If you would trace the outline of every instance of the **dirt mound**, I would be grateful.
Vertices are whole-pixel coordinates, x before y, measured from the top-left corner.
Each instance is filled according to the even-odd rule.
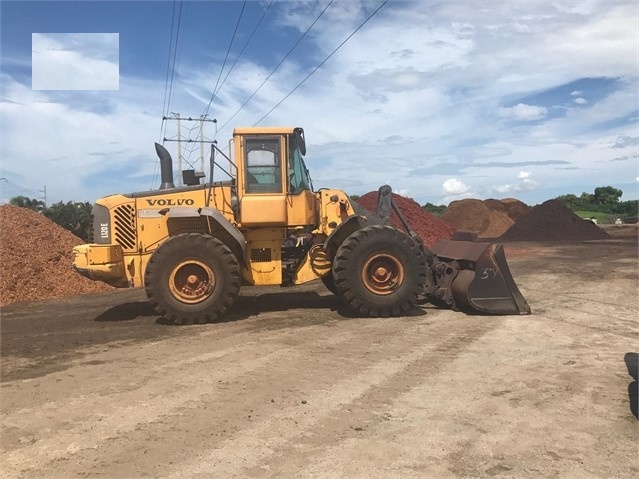
[[[574,241],[607,239],[611,236],[589,220],[583,220],[558,200],[549,200],[533,208],[513,224],[499,239],[503,241]]]
[[[41,214],[29,209],[7,205],[1,205],[0,213],[0,306],[15,302],[48,299],[80,294],[109,290],[114,288],[100,282],[94,282],[83,277],[72,270],[72,247],[84,242],[67,230],[57,225]]]
[[[509,198],[504,200],[490,199],[485,200],[471,199],[458,200],[450,203],[440,219],[452,225],[457,229],[476,232],[480,238],[492,238],[499,237],[514,224],[516,220],[530,209],[525,203],[515,199]]]
[[[519,200],[512,198],[507,198],[505,199],[498,200],[504,207],[507,214],[515,221],[516,221],[522,216],[530,211],[531,207]],[[484,200],[489,202],[494,200]]]
[[[451,239],[454,233],[455,228],[449,224],[437,218],[432,214],[424,209],[417,203],[413,200],[394,193],[392,193],[393,200],[399,209],[409,225],[422,240],[427,247],[431,248],[437,239]],[[377,204],[378,191],[371,191],[357,199],[356,203],[363,207],[370,212],[376,212]],[[402,225],[394,210],[391,214],[390,223],[398,229],[404,230]]]

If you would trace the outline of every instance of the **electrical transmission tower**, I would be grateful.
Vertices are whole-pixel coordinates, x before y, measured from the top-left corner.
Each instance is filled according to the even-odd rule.
[[[204,145],[216,143],[216,140],[211,140],[204,135],[204,127],[205,123],[214,123],[217,135],[217,120],[208,118],[208,115],[201,115],[196,118],[180,116],[180,113],[173,113],[168,117],[163,116],[163,120],[172,120],[177,122],[177,138],[163,138],[163,142],[178,142],[178,185],[182,186],[183,182],[182,171],[183,162],[191,169],[204,172],[204,164],[205,152]],[[194,164],[197,162],[197,158],[191,161],[189,156],[186,155],[188,145],[195,143],[200,143],[199,170],[196,169]],[[199,139],[191,139],[191,132],[197,127],[199,127]],[[183,134],[183,129],[188,129],[188,134]],[[188,153],[192,153],[194,149],[190,149]],[[192,123],[199,123],[199,125],[194,125]],[[189,123],[194,126],[188,127]]]
[[[43,194],[40,198],[43,199],[43,204],[46,209],[47,205],[47,189],[45,184],[43,188],[44,189],[38,191]]]

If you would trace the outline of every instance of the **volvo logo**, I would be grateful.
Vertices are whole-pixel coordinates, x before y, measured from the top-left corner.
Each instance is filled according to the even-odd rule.
[[[196,202],[192,199],[146,199],[147,203],[151,206],[183,206],[181,205],[193,206]]]

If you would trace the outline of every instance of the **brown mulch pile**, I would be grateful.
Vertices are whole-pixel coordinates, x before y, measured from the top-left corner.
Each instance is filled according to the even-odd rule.
[[[605,239],[609,239],[610,235],[593,223],[580,217],[558,200],[549,200],[533,208],[527,213],[518,219],[499,239],[503,241],[575,241]]]
[[[485,200],[471,199],[458,200],[450,203],[441,217],[442,220],[453,225],[456,229],[476,232],[480,238],[495,238],[500,236],[508,230],[521,216],[529,211],[530,207],[516,199],[508,198],[503,200],[489,199]]]
[[[437,239],[451,239],[454,233],[455,228],[449,224],[439,219],[429,212],[423,209],[418,203],[413,200],[394,193],[392,193],[393,200],[411,228],[422,240],[427,247],[431,248]],[[356,200],[357,204],[363,207],[370,212],[376,212],[377,204],[378,191],[371,191],[360,197]],[[393,226],[404,231],[404,227],[394,211],[392,211],[390,222]]]
[[[0,205],[0,305],[5,305],[19,301],[30,301],[57,298],[66,296],[112,290],[112,287],[101,282],[95,282],[81,276],[72,269],[72,248],[84,242],[67,230],[57,225],[41,214],[29,209],[8,205]]]

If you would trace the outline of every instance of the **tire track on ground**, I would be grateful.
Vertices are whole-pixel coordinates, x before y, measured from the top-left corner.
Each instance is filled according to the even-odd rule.
[[[99,449],[104,443],[119,444],[123,437],[145,424],[170,422],[179,411],[198,407],[200,397],[207,397],[206,402],[232,401],[238,392],[232,388],[249,377],[255,370],[279,370],[283,360],[298,362],[310,351],[333,350],[343,344],[347,350],[350,343],[357,343],[363,334],[387,330],[388,324],[381,321],[358,321],[358,328],[353,328],[349,321],[338,323],[346,328],[308,327],[302,336],[291,330],[265,331],[261,334],[247,333],[211,341],[212,332],[202,334],[197,337],[171,338],[157,345],[147,344],[140,348],[131,347],[113,352],[119,357],[88,369],[84,361],[70,371],[84,373],[59,389],[68,391],[56,400],[39,405],[7,411],[7,401],[3,401],[4,425],[13,431],[12,437],[17,437],[17,442],[8,444],[6,434],[3,440],[3,464],[13,470],[36,470],[53,461],[67,460],[83,451]],[[28,383],[32,389],[69,379],[68,373],[55,373]],[[17,404],[27,391],[22,387],[3,391],[3,395],[10,404]],[[112,390],[128,364],[128,383]],[[45,430],[28,430],[24,424],[49,424],[54,426]],[[176,360],[158,366],[153,364],[162,360],[167,349]],[[54,419],[54,411],[61,412],[71,420]],[[246,342],[247,335],[251,335],[254,340]],[[93,376],[93,381],[84,382]],[[212,371],[211,364],[217,364]]]
[[[216,446],[212,451],[197,455],[193,460],[174,471],[169,478],[206,477],[213,471],[221,477],[260,477],[260,471],[279,471],[284,467],[292,475],[328,446],[339,447],[339,442],[349,435],[353,421],[360,424],[382,421],[382,415],[391,400],[423,382],[425,374],[434,373],[454,360],[465,347],[499,324],[501,320],[493,318],[464,318],[453,326],[442,317],[440,322],[427,330],[416,330],[384,345],[384,350],[368,368],[350,374],[330,384],[316,384],[314,390],[307,392],[312,408],[300,416],[298,405],[293,405],[273,413],[265,420],[245,428]],[[290,427],[286,420],[290,417],[296,417],[295,427]],[[312,369],[312,358],[299,367]],[[303,464],[290,464],[296,456]],[[300,449],[305,449],[302,455]]]

